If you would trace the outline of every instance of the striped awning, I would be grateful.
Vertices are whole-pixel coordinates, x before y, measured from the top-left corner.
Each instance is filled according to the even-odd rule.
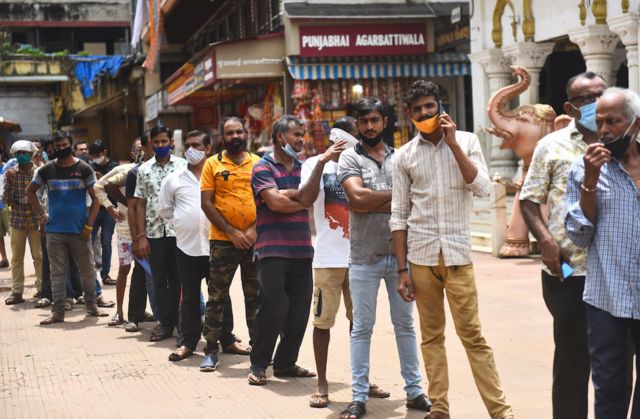
[[[359,57],[357,61],[352,57],[342,57],[338,59],[303,58],[296,56],[287,56],[287,68],[294,80],[325,80],[348,79],[364,79],[398,77],[430,77],[471,75],[470,64],[465,56],[446,57],[438,55],[437,57],[398,57],[396,61],[391,61],[392,57],[385,57],[378,61],[368,62]]]

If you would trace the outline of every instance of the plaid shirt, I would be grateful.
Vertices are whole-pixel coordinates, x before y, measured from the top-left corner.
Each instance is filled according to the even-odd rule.
[[[34,230],[38,229],[37,219],[27,199],[26,190],[33,178],[34,167],[31,163],[28,168],[21,169],[17,166],[8,170],[5,176],[5,184],[3,198],[5,204],[11,207],[10,224],[11,228],[18,230]]]
[[[614,317],[640,319],[640,225],[636,218],[640,211],[640,193],[634,181],[618,161],[613,160],[602,167],[596,191],[596,221],[593,225],[585,216],[580,206],[581,185],[584,178],[584,160],[580,158],[574,162],[569,174],[566,202],[567,208],[565,223],[569,237],[579,246],[587,248],[587,273],[583,298],[586,303],[609,313]]]

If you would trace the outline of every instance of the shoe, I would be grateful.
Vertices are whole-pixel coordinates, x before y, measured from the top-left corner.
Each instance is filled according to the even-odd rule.
[[[96,262],[95,265],[95,269],[101,269],[102,267],[102,266],[101,262]]]
[[[425,419],[450,419],[450,416],[447,414],[440,412],[439,412],[435,411],[437,412],[432,412],[428,413],[425,417]]]
[[[40,322],[40,325],[49,325],[55,323],[64,322],[64,316],[62,316],[52,313],[51,315]]]
[[[205,354],[205,356],[202,362],[199,367],[201,372],[212,372],[216,370],[219,365],[219,362],[216,355],[214,354]]]
[[[95,306],[88,306],[86,309],[86,313],[88,316],[97,317],[104,317],[108,316],[108,313],[104,311],[100,310],[99,310],[97,305],[93,305]]]
[[[115,306],[115,302],[108,300],[105,299],[103,295],[101,295],[96,298],[96,302],[98,306],[99,307],[106,308],[110,308]]]
[[[6,305],[12,305],[24,303],[25,300],[23,298],[21,294],[13,293],[12,293],[9,298],[6,299],[5,302]]]
[[[150,312],[145,312],[144,317],[144,322],[154,322],[155,320],[153,314],[149,313]]]
[[[125,326],[125,331],[131,333],[137,332],[140,330],[137,322],[127,322]]]
[[[173,335],[173,328],[170,330],[168,330],[161,328],[158,331],[151,334],[150,339],[151,342],[158,342],[172,337]]]
[[[36,303],[35,307],[38,308],[42,308],[49,307],[51,304],[51,300],[47,298],[40,298]]]
[[[102,281],[103,285],[107,286],[111,286],[116,285],[117,281],[108,276],[103,278],[102,277]]]
[[[76,299],[76,304],[77,304],[81,305],[80,304],[84,305],[85,303],[84,296],[82,295],[80,296]]]
[[[223,353],[228,354],[246,355],[250,355],[251,351],[251,347],[249,346],[243,345],[236,341],[236,342],[233,343],[224,348],[223,349]]]
[[[194,351],[194,350],[186,346],[182,345],[172,353],[168,356],[169,361],[174,362],[180,361],[189,357],[193,355]]]
[[[65,311],[69,311],[72,310],[73,306],[73,305],[75,302],[73,298],[66,298],[65,301],[64,305]]]
[[[421,394],[413,399],[408,399],[405,406],[409,409],[413,409],[418,410],[429,412],[432,406],[432,404],[428,397],[424,394]]]

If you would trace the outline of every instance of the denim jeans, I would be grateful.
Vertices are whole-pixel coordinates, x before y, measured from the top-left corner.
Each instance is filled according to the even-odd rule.
[[[80,273],[72,258],[69,261],[69,270],[67,275],[66,288],[67,298],[73,298],[77,299],[83,295],[82,281],[81,280]],[[95,279],[95,288],[96,298],[102,295],[102,289],[100,284],[97,279],[97,275],[94,275]]]
[[[349,271],[349,285],[353,306],[353,328],[350,341],[353,401],[366,402],[368,398],[371,338],[376,317],[376,305],[380,280],[384,279],[389,299],[390,312],[396,338],[396,343],[401,365],[401,375],[405,384],[404,389],[409,399],[416,398],[423,393],[420,384],[421,379],[416,336],[413,324],[413,313],[414,303],[407,303],[403,301],[396,290],[397,280],[397,264],[394,254],[382,258],[374,264],[350,264]]]
[[[93,226],[94,230],[92,232],[92,240],[96,240],[96,236],[99,229],[101,230],[100,235],[100,240],[102,252],[102,255],[100,275],[103,280],[109,276],[111,266],[112,246],[112,239],[116,223],[112,216],[108,213],[104,207],[100,207],[98,214]]]

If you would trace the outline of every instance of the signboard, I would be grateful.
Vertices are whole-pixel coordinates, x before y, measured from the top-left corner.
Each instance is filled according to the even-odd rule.
[[[422,23],[407,24],[356,25],[328,26],[303,26],[299,28],[300,38],[300,53],[301,57],[338,56],[404,55],[423,54],[427,53],[426,34],[426,25]]]
[[[436,51],[442,51],[470,41],[470,27],[468,23],[463,25],[453,25],[444,30],[437,32],[435,41]]]
[[[451,12],[451,23],[453,24],[457,23],[461,21],[461,7],[459,6],[454,8],[453,8]]]
[[[180,100],[196,91],[213,83],[215,79],[214,52],[210,51],[204,57],[192,64],[188,63],[182,66],[170,79],[172,80],[167,87],[168,104],[172,105],[180,101]]]
[[[157,117],[159,108],[158,103],[158,94],[154,94],[146,99],[145,114],[145,122],[149,122]]]
[[[216,75],[218,79],[258,78],[271,77],[281,77],[283,70],[283,62],[285,53],[283,36],[273,36],[271,37],[261,38],[226,44],[216,46]]]

